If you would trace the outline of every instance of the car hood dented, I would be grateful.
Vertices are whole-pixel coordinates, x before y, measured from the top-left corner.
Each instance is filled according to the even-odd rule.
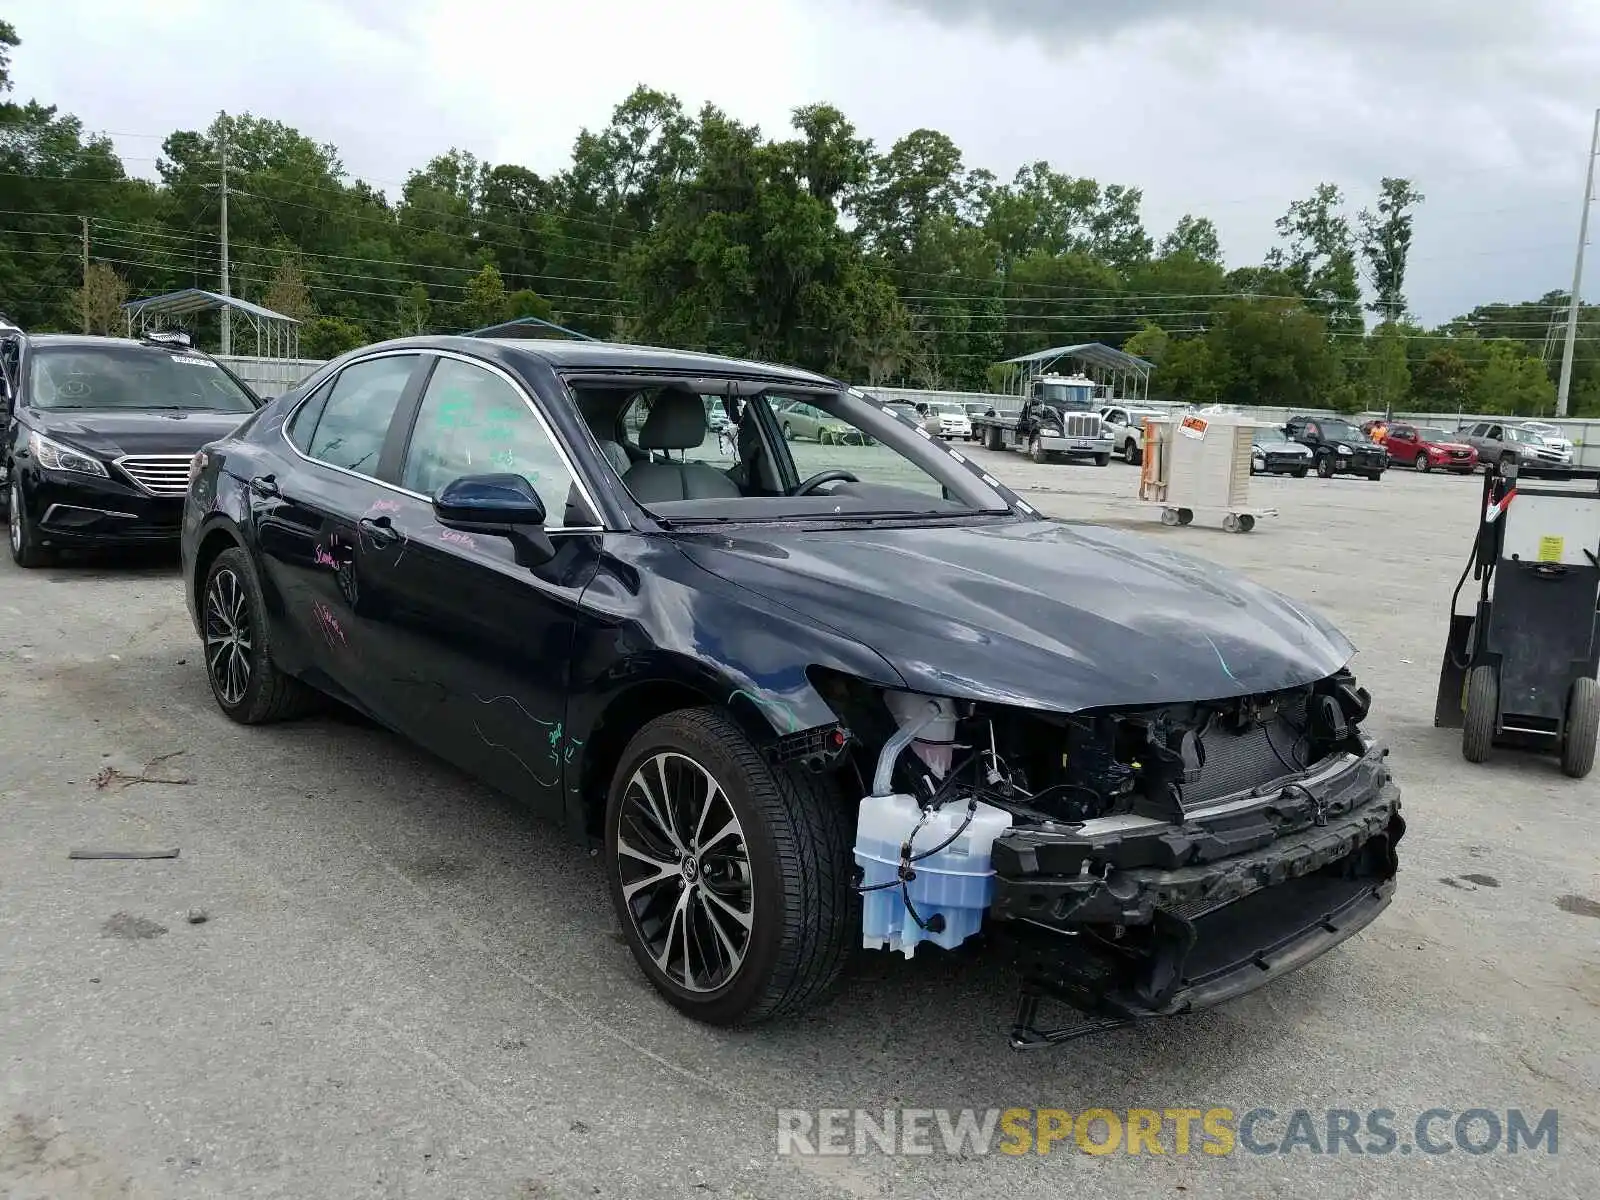
[[[1167,550],[1153,539],[1089,525],[1017,520],[995,524],[849,530],[747,529],[735,534],[682,536],[679,544],[702,568],[848,635],[880,654],[915,691],[1061,712],[1235,697],[1313,683],[1345,666],[1355,649],[1327,620],[1221,567]]]

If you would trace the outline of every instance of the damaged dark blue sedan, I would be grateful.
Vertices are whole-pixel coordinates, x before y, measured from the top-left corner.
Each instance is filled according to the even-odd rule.
[[[708,1023],[746,1023],[799,1010],[822,996],[855,947],[953,947],[975,935],[1010,939],[1022,964],[1013,1045],[1041,1045],[1110,1023],[1201,1009],[1248,991],[1322,954],[1370,922],[1390,902],[1403,823],[1383,749],[1362,729],[1371,700],[1348,670],[1353,647],[1324,620],[1267,590],[1144,538],[1047,520],[962,453],[865,393],[812,373],[698,354],[580,341],[419,338],[372,346],[337,359],[194,457],[183,525],[185,584],[212,691],[224,714],[246,724],[289,718],[333,697],[548,814],[602,851],[620,923],[639,967],[674,1006]],[[861,435],[817,446],[785,441],[779,411],[802,402]],[[1039,1017],[1045,999],[1080,1011],[1060,1026]]]

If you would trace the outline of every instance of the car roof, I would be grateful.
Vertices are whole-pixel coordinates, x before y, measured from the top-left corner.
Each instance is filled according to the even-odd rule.
[[[205,353],[191,347],[169,343],[138,339],[82,334],[47,333],[28,335],[27,342],[34,348],[58,347],[95,349],[108,347],[139,348],[170,353],[177,351],[185,353]]]
[[[506,353],[515,353],[542,360],[558,370],[661,370],[715,375],[727,373],[757,376],[810,385],[841,386],[839,381],[797,368],[734,358],[702,352],[598,341],[566,341],[546,339],[488,338],[477,339],[453,338],[436,341],[460,344],[489,343]]]

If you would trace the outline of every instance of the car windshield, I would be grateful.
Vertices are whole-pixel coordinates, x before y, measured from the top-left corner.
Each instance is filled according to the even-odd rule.
[[[1523,444],[1536,446],[1544,444],[1543,438],[1537,434],[1525,429],[1514,427],[1508,427],[1505,432],[1507,440]]]
[[[1283,430],[1276,428],[1268,428],[1255,430],[1253,440],[1258,444],[1265,444],[1282,443],[1288,440]]]
[[[32,351],[29,380],[31,404],[45,410],[104,410],[108,409],[252,412],[257,402],[220,364],[205,356],[163,347],[109,343],[104,346],[38,347]]]
[[[1543,437],[1559,436],[1560,432],[1557,427],[1541,422],[1525,422],[1522,427]]]
[[[796,521],[942,520],[1012,512],[1008,498],[962,455],[930,436],[914,408],[883,404],[859,391],[791,393],[746,381],[700,379],[642,387],[605,381],[589,386],[576,379],[570,382],[578,408],[628,492],[646,511],[669,523]],[[721,429],[701,418],[708,400],[730,419]]]
[[[1353,426],[1346,422],[1337,420],[1325,420],[1320,423],[1321,432],[1324,439],[1342,441],[1360,441],[1365,439]]]
[[[952,402],[930,402],[930,408],[941,415],[966,415],[966,411],[961,404]]]
[[[1418,440],[1423,442],[1434,443],[1448,442],[1454,439],[1443,430],[1433,427],[1425,427],[1418,430]]]

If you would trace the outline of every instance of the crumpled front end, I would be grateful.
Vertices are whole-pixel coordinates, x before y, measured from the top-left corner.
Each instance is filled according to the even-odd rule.
[[[1008,938],[1018,952],[1024,983],[1012,1040],[1017,1047],[1045,1045],[1112,1024],[1203,1009],[1246,993],[1323,954],[1370,923],[1391,902],[1404,823],[1385,749],[1360,730],[1371,700],[1346,669],[1312,683],[1261,695],[1068,715],[891,693],[884,697],[891,722],[874,730],[865,711],[850,720],[864,747],[883,746],[862,812],[856,861],[863,867],[867,943],[912,952],[921,940],[952,948],[980,927]],[[1074,1029],[1040,1029],[1039,1005],[1050,998],[1082,1011]]]
[[[1013,1042],[1024,1046],[1058,1040],[1036,1026],[1037,1000],[1052,997],[1108,1023],[1203,1010],[1254,990],[1331,950],[1373,921],[1392,900],[1398,862],[1396,847],[1405,831],[1397,789],[1386,766],[1386,749],[1369,743],[1362,754],[1347,754],[1263,795],[1251,795],[1179,826],[1140,822],[1089,822],[1075,829],[1016,828],[992,846],[997,889],[989,913],[1017,939],[1026,984]]]

